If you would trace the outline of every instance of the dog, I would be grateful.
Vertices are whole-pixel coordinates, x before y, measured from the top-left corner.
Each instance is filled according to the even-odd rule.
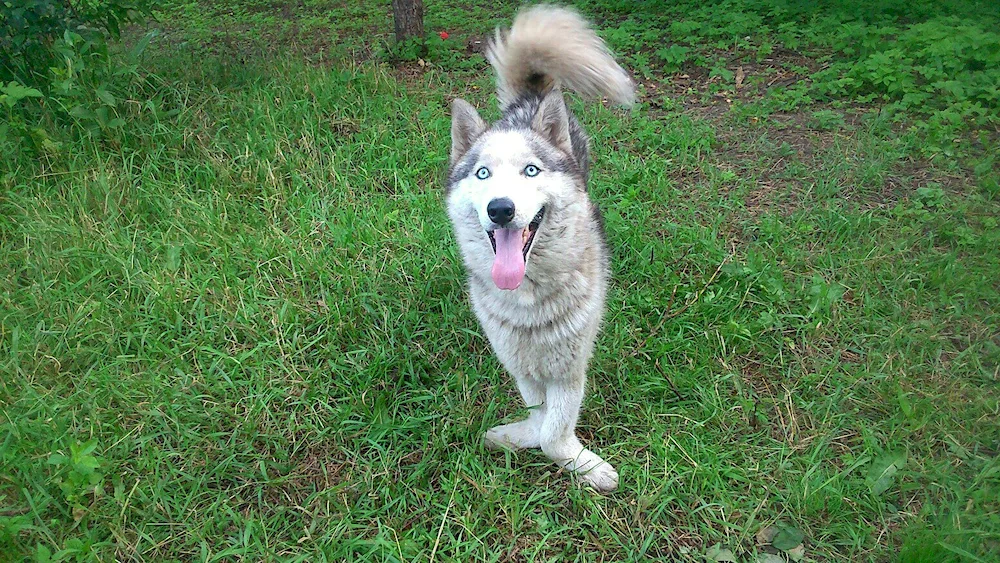
[[[635,84],[604,43],[575,10],[543,4],[520,11],[507,34],[498,29],[487,47],[486,56],[495,71],[502,118],[489,126],[470,103],[458,98],[452,102],[451,149],[445,202],[466,270],[472,307],[500,362],[515,381],[530,414],[525,420],[492,428],[483,437],[488,448],[538,448],[555,463],[578,476],[580,483],[601,492],[614,491],[620,478],[613,466],[580,443],[575,431],[586,383],[586,374],[603,314],[610,274],[609,257],[601,212],[588,196],[589,141],[577,119],[568,109],[561,89],[568,88],[587,98],[602,97],[627,107],[634,102]]]

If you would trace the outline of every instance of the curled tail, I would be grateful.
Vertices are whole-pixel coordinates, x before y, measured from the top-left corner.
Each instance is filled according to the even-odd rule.
[[[497,73],[497,93],[502,109],[522,95],[533,92],[543,95],[553,88],[564,87],[588,97],[606,97],[617,104],[630,105],[634,102],[635,86],[627,73],[619,66],[610,50],[577,12],[569,8],[546,5],[538,5],[522,11],[516,17],[509,32],[504,34],[498,29],[486,52],[487,58]]]

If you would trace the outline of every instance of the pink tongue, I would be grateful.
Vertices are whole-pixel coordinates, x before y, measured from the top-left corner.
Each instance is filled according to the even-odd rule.
[[[492,277],[498,288],[506,290],[517,289],[522,282],[525,272],[525,264],[522,252],[522,230],[506,229],[495,229],[493,233],[496,246],[496,255],[492,270]]]

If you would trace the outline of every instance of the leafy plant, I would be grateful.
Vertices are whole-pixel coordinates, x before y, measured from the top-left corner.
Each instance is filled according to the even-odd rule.
[[[11,81],[5,85],[0,81],[0,105],[6,107],[6,120],[0,123],[0,143],[8,142],[12,138],[24,136],[26,130],[24,121],[19,112],[14,110],[23,100],[42,97],[42,93],[36,89],[27,87],[15,81]]]
[[[849,97],[863,102],[874,101],[889,102],[888,111],[898,114],[904,111],[921,116],[914,124],[930,138],[938,151],[950,154],[955,136],[972,127],[981,127],[1000,122],[1000,34],[979,23],[947,16],[905,26],[871,26],[856,22],[842,25],[824,40],[845,58],[812,75],[813,84],[811,91],[819,98]]]
[[[99,0],[95,1],[29,0],[18,2],[0,1],[0,80],[8,81],[3,100],[12,111],[17,101],[30,97],[40,98],[43,103],[36,105],[19,104],[16,111],[21,116],[15,121],[22,123],[39,122],[44,115],[54,115],[78,125],[91,134],[101,134],[122,124],[115,88],[126,77],[135,74],[137,59],[150,40],[148,35],[121,60],[110,56],[109,39],[118,39],[123,25],[140,21],[150,14],[152,3],[148,0]],[[21,85],[22,90],[12,89],[11,82]],[[46,138],[50,134],[42,127],[41,131]]]
[[[0,516],[0,544],[12,542],[21,532],[30,526],[30,518],[24,515],[15,515],[11,516]]]
[[[22,100],[28,98],[42,97],[42,93],[36,89],[27,87],[15,81],[11,81],[6,85],[0,84],[0,103],[4,104],[10,110]]]
[[[809,123],[810,127],[819,130],[835,130],[843,127],[845,123],[844,116],[838,112],[830,110],[820,110],[812,113]]]
[[[46,68],[58,58],[59,52],[53,49],[56,41],[68,31],[87,36],[94,44],[105,43],[108,37],[115,39],[120,37],[122,27],[128,23],[136,23],[151,15],[153,3],[149,0],[3,0],[0,4],[0,78],[9,79],[18,78],[26,84],[33,84],[39,79],[44,80]]]
[[[93,546],[92,542],[78,538],[71,538],[65,542],[64,547],[58,551],[54,553],[47,546],[40,544],[36,545],[35,558],[36,563],[52,563],[70,561],[82,562],[94,560]]]
[[[872,494],[876,496],[880,496],[892,487],[900,470],[905,467],[907,457],[905,452],[893,452],[886,453],[873,460],[869,468],[866,482]]]
[[[819,276],[813,276],[812,283],[808,288],[809,302],[810,307],[809,311],[810,315],[828,317],[832,313],[832,309],[835,303],[839,301],[844,294],[845,288],[841,285],[837,283],[829,283]]]
[[[664,70],[668,72],[677,72],[681,70],[683,66],[689,59],[689,55],[691,52],[691,48],[684,46],[675,44],[668,47],[660,48],[655,51],[656,56],[660,59],[664,66]]]
[[[58,483],[64,499],[73,511],[74,518],[78,520],[84,515],[86,510],[84,503],[86,496],[98,494],[103,478],[100,468],[102,464],[98,457],[94,454],[97,448],[97,440],[91,440],[83,444],[71,443],[69,455],[58,453],[51,454],[48,459],[48,464],[56,468],[55,481]]]

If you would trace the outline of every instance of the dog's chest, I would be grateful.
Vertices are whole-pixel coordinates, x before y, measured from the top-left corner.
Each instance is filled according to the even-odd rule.
[[[557,345],[587,332],[590,325],[599,321],[604,299],[604,279],[600,277],[588,278],[575,271],[554,287],[539,287],[534,284],[523,286],[514,292],[500,291],[484,283],[473,282],[470,287],[474,311],[483,327],[488,331],[495,327],[499,336],[519,341],[519,346],[528,341],[544,346]]]

